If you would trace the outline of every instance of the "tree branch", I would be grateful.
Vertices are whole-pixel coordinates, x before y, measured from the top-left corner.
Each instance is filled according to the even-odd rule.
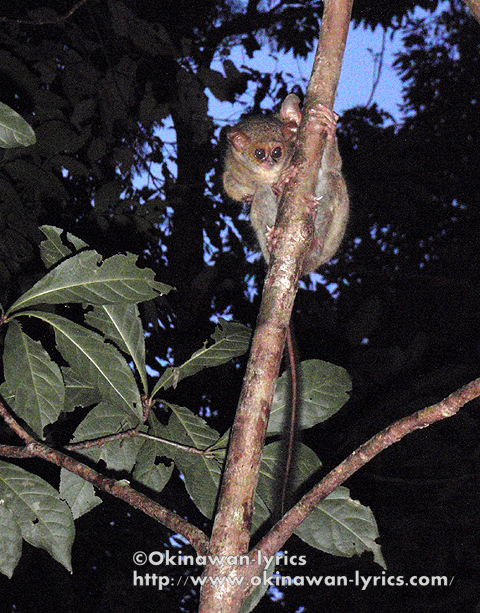
[[[480,0],[464,0],[465,3],[468,7],[474,18],[480,23]]]
[[[417,430],[425,428],[437,422],[455,415],[464,405],[480,396],[480,377],[459,389],[440,402],[401,419],[381,431],[353,452],[309,491],[301,499],[270,531],[257,545],[251,552],[251,559],[255,564],[260,550],[264,556],[274,555],[284,544],[299,524],[308,516],[311,511],[342,483],[381,452]],[[252,577],[262,569],[257,565],[257,569],[248,569]]]
[[[480,378],[467,384],[438,403],[399,420],[374,436],[351,454],[309,491],[301,499],[265,536],[251,551],[249,555],[250,563],[240,567],[239,573],[243,579],[238,597],[243,600],[248,594],[251,584],[251,580],[262,573],[264,566],[261,562],[273,556],[280,550],[299,524],[307,517],[312,510],[340,485],[344,483],[348,478],[381,452],[411,433],[429,426],[438,421],[454,416],[464,405],[480,396]]]
[[[248,549],[253,505],[266,429],[276,380],[279,370],[288,325],[308,243],[313,233],[312,220],[307,218],[308,208],[305,203],[305,194],[312,194],[319,168],[324,144],[317,131],[310,128],[310,109],[319,100],[332,108],[338,81],[353,0],[331,0],[326,3],[312,77],[307,90],[306,112],[300,128],[297,188],[294,192],[290,189],[280,213],[280,226],[285,240],[279,240],[272,254],[272,265],[266,278],[261,305],[240,399],[232,431],[216,517],[212,533],[210,554],[232,556],[245,554]],[[221,587],[211,584],[208,578],[244,574],[245,568],[211,564],[206,567],[204,575],[207,579],[202,590],[200,612],[217,613],[225,612],[234,613],[239,610],[243,596],[242,587],[232,585],[226,580]]]
[[[0,401],[0,414],[13,431],[27,444],[24,453],[20,453],[21,448],[10,446],[0,446],[0,453],[4,452],[9,457],[38,457],[76,474],[85,480],[91,483],[97,488],[125,501],[133,507],[141,511],[173,531],[182,534],[191,544],[199,555],[206,555],[208,548],[208,538],[202,531],[171,511],[170,511],[128,485],[124,481],[120,482],[102,475],[91,468],[73,458],[51,448],[33,438],[14,418],[7,410],[5,406]]]

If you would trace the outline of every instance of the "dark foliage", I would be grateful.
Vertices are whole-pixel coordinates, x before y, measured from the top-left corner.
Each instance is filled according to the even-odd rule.
[[[219,188],[221,168],[217,126],[208,113],[207,87],[219,101],[232,101],[251,86],[256,109],[265,99],[273,105],[292,87],[286,75],[268,75],[235,66],[229,59],[233,44],[242,44],[247,55],[266,45],[304,57],[314,46],[321,3],[307,1],[259,4],[209,1],[113,2],[91,0],[66,19],[53,23],[73,6],[62,1],[9,3],[0,10],[7,19],[0,34],[1,100],[23,115],[36,130],[38,144],[28,149],[3,150],[0,156],[0,301],[7,306],[43,272],[38,254],[39,224],[49,223],[73,232],[106,255],[130,250],[178,291],[145,307],[143,315],[149,323],[149,365],[158,369],[158,360],[180,363],[198,349],[212,331],[211,316],[223,313],[254,326],[264,265],[246,260],[247,247],[255,249],[248,227],[234,204],[224,201]],[[300,290],[293,317],[301,358],[323,358],[346,367],[354,379],[354,395],[345,410],[311,433],[309,440],[329,469],[367,438],[397,418],[436,401],[478,374],[480,328],[479,243],[479,27],[454,1],[439,20],[410,21],[405,27],[405,50],[396,61],[405,83],[405,122],[395,127],[381,108],[354,108],[342,116],[339,137],[353,208],[347,239],[336,261],[325,267],[324,278],[337,285],[337,302],[322,287]],[[378,588],[371,591],[286,588],[283,604],[265,600],[259,610],[310,611],[473,611],[479,598],[478,407],[470,407],[452,421],[419,433],[382,455],[348,483],[354,497],[371,506],[377,517],[390,574],[456,576],[453,586],[447,590]],[[104,496],[105,504],[79,520],[72,578],[43,552],[29,548],[10,582],[0,576],[5,611],[72,611],[195,610],[196,594],[187,583],[168,591],[132,589],[133,552],[168,547],[168,536],[162,528]],[[240,361],[188,380],[171,393],[171,400],[208,416],[212,425],[223,432],[232,422],[244,367]],[[353,13],[357,23],[397,27],[415,6],[433,10],[439,2],[356,0]],[[381,574],[369,559],[338,560],[308,549],[308,575]],[[179,480],[162,493],[161,502],[202,524]],[[223,59],[223,74],[211,68],[213,56]],[[167,569],[176,584],[183,571]],[[305,551],[294,538],[287,549]]]

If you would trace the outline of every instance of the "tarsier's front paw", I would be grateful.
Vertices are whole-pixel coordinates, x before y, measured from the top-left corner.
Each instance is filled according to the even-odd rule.
[[[281,197],[285,187],[296,175],[298,171],[297,166],[291,164],[282,170],[279,180],[271,187],[277,199]]]
[[[318,105],[312,108],[311,112],[315,122],[315,126],[317,130],[322,132],[327,131],[327,139],[332,140],[335,138],[336,125],[339,117],[336,113],[324,105],[320,103]]]

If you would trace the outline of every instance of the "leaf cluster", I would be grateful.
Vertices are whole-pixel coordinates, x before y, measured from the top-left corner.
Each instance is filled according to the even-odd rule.
[[[67,447],[84,457],[88,463],[103,463],[108,469],[158,493],[166,487],[175,466],[182,474],[187,492],[203,515],[213,517],[228,437],[211,428],[206,421],[186,408],[158,398],[161,392],[206,368],[220,365],[247,351],[250,333],[243,325],[224,321],[217,327],[210,344],[198,350],[182,366],[165,369],[151,391],[147,387],[144,334],[137,303],[168,293],[171,288],[154,280],[152,271],[138,268],[134,255],[116,255],[104,260],[81,240],[54,227],[43,226],[42,257],[51,270],[9,307],[2,320],[8,325],[3,359],[5,380],[0,389],[5,404],[38,440],[55,439],[55,428],[61,427],[62,415],[86,407]],[[4,555],[0,569],[10,577],[20,557],[22,538],[48,552],[70,570],[70,550],[74,536],[73,521],[100,503],[91,485],[84,482],[80,473],[71,474],[62,468],[59,492],[41,478],[5,461],[1,468]],[[381,564],[382,558],[375,540],[378,532],[371,512],[349,498],[348,491],[343,488],[319,506],[317,520],[297,532],[304,541],[331,554],[350,556],[369,548]],[[302,387],[301,405],[305,408],[298,428],[310,428],[332,416],[347,401],[351,383],[345,370],[317,360],[301,363]],[[288,386],[285,374],[279,379],[267,436],[275,437],[265,448],[252,531],[259,530],[276,510],[278,483],[283,463],[283,444],[275,438],[282,431],[288,410]],[[301,492],[322,467],[315,453],[305,445],[300,445],[293,489]],[[21,319],[37,319],[52,328],[60,360],[22,329]],[[46,307],[74,302],[83,305],[85,324],[78,324]],[[159,412],[150,409],[157,399]]]
[[[288,2],[276,15],[259,15],[257,3],[185,3],[180,10],[159,11],[150,3],[92,3],[88,11],[59,26],[6,25],[1,38],[0,70],[4,100],[23,114],[35,128],[38,143],[24,150],[12,146],[32,143],[21,123],[14,127],[10,117],[1,124],[2,143],[13,147],[3,153],[0,173],[1,263],[2,302],[11,305],[4,357],[11,387],[2,386],[3,398],[38,437],[57,435],[67,417],[79,418],[71,444],[118,434],[120,439],[79,451],[87,459],[162,493],[172,474],[182,473],[190,497],[206,516],[211,513],[226,443],[225,428],[197,415],[202,401],[206,416],[233,405],[231,379],[211,378],[216,394],[221,387],[224,395],[214,400],[199,382],[203,369],[238,354],[248,335],[223,322],[206,345],[210,315],[223,313],[253,322],[262,264],[245,262],[245,247],[236,231],[249,241],[246,221],[237,221],[238,209],[218,199],[218,182],[205,184],[213,168],[222,171],[212,147],[213,123],[207,117],[206,86],[218,100],[231,101],[258,82],[254,105],[259,108],[292,85],[288,75],[270,75],[232,64],[230,51],[239,42],[249,55],[266,43],[303,54],[309,48],[317,4],[302,5],[298,15]],[[344,400],[345,382],[331,406],[320,382],[311,385],[301,426],[322,422],[322,458],[331,460],[353,441],[362,442],[398,408],[398,398],[446,393],[477,369],[478,185],[478,48],[477,25],[450,11],[434,27],[412,22],[405,41],[408,51],[396,63],[404,75],[408,118],[398,127],[379,108],[355,109],[345,114],[339,131],[353,209],[348,238],[338,262],[324,271],[341,288],[336,313],[321,291],[303,292],[297,305],[301,356],[336,355],[354,376],[357,396],[344,424],[335,412]],[[90,484],[63,470],[59,495],[48,483],[12,465],[1,499],[10,493],[20,501],[30,486],[46,504],[37,517],[30,498],[18,503],[23,525],[1,504],[5,538],[2,571],[11,576],[19,556],[21,537],[43,547],[68,568],[73,530],[68,507],[56,504],[65,498],[76,518],[98,503]],[[360,550],[356,539],[373,541],[371,519],[364,534],[351,527],[364,516],[340,495],[334,523],[328,529],[331,508],[318,510],[322,519],[305,538],[334,553]],[[154,267],[177,290],[137,308],[144,289],[113,283],[108,271],[138,274],[133,256],[108,257],[126,250],[141,253],[140,261]],[[437,460],[430,472],[457,467],[460,445],[440,436],[427,451],[395,456],[385,474],[423,470]],[[281,400],[272,422],[256,526],[275,512],[272,490],[281,466],[282,445],[277,440],[285,402]],[[357,0],[353,11],[357,23],[395,25],[417,2],[372,2]],[[301,445],[296,486],[301,489],[320,465],[317,455]],[[152,386],[144,369],[154,356],[173,355],[178,366],[164,369]],[[56,336],[54,348],[29,332],[33,318]],[[145,390],[165,400],[143,425]],[[39,289],[26,291],[41,276],[38,252],[52,273]],[[61,305],[68,299],[81,312],[80,321],[69,319]],[[44,227],[47,238],[39,252],[38,220],[70,231]],[[339,544],[333,537],[347,516],[348,527]],[[140,171],[149,172],[148,186],[135,184]],[[55,530],[49,518],[60,511],[62,527]],[[316,431],[305,435],[314,450],[319,444]],[[139,312],[151,314],[146,336]],[[313,368],[331,373],[329,366],[315,361]],[[429,533],[434,527],[422,519],[421,533]],[[59,17],[50,10],[29,18]],[[461,441],[472,428],[469,422],[458,434]],[[120,438],[140,425],[136,438]],[[424,9],[434,9],[438,2],[423,2]],[[216,51],[223,61],[211,68]],[[419,487],[419,505],[424,505],[424,490]],[[83,236],[95,251],[74,236]]]

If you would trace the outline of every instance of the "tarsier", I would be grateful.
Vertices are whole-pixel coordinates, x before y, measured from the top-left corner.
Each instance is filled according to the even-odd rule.
[[[228,145],[223,178],[224,189],[232,199],[250,204],[250,219],[265,260],[269,262],[279,201],[285,184],[296,174],[291,164],[296,145],[296,134],[302,119],[299,98],[294,94],[288,94],[277,114],[254,116],[241,121],[227,132]],[[339,248],[347,225],[349,205],[347,189],[341,171],[342,165],[335,134],[337,116],[323,104],[312,110],[316,131],[326,133],[326,143],[314,191],[308,198],[308,204],[315,216],[314,235],[304,259],[302,274],[308,274],[330,260]],[[292,457],[296,417],[297,413],[296,390],[297,372],[291,334],[288,329],[287,344],[292,380],[292,404],[287,446],[287,453],[281,497],[280,510],[283,515]]]
[[[256,116],[245,119],[227,131],[228,146],[223,177],[224,190],[234,200],[251,204],[250,219],[265,260],[269,261],[269,239],[276,220],[279,200],[284,185],[293,174],[291,162],[295,148],[296,134],[302,118],[299,98],[294,94],[288,94],[277,114]],[[316,184],[310,203],[315,211],[315,232],[303,265],[303,274],[308,274],[330,260],[339,248],[347,224],[349,204],[346,186],[341,171],[341,160],[335,135],[336,115],[325,106],[320,105],[313,111],[315,120],[326,133],[326,143]],[[316,214],[317,204],[320,210]]]

